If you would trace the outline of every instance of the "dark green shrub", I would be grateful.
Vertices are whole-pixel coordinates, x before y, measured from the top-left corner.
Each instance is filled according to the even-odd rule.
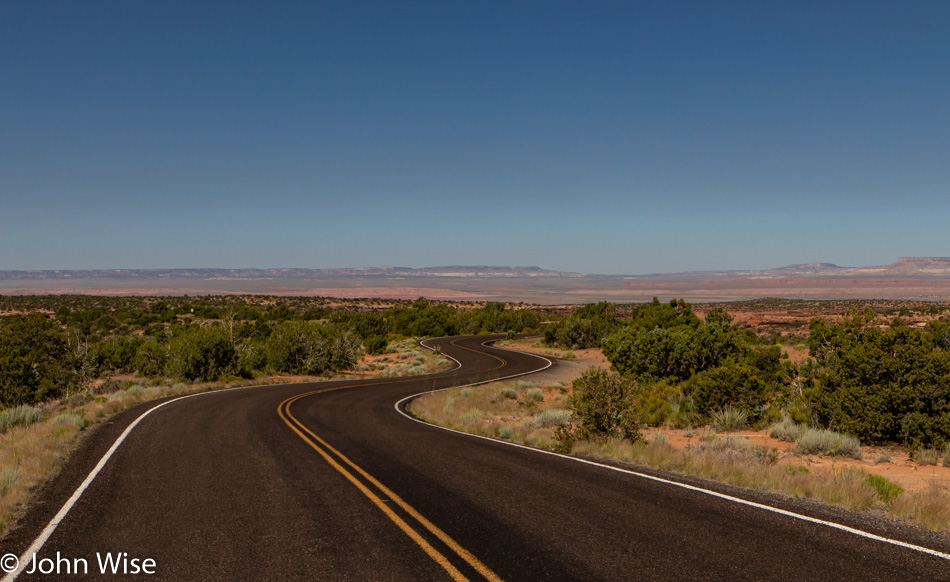
[[[644,383],[638,385],[634,392],[632,403],[638,419],[648,426],[659,426],[671,418],[675,412],[679,412],[682,404],[681,391],[678,384],[670,384],[662,382]]]
[[[662,379],[685,380],[695,373],[714,368],[735,357],[741,352],[742,340],[733,328],[716,325],[703,325],[695,329],[686,326],[675,329],[659,328],[646,329],[629,325],[605,339],[603,348],[605,356],[610,360],[614,368],[622,374],[648,379]]]
[[[79,362],[69,347],[66,334],[55,321],[41,314],[0,316],[0,405],[32,404],[64,394],[78,383],[77,369]]]
[[[546,327],[544,331],[544,341],[549,345],[556,345],[566,348],[582,349],[583,348],[600,347],[604,338],[612,333],[620,326],[616,316],[616,306],[608,301],[594,304],[588,304],[578,309],[570,316],[560,322]]]
[[[898,485],[889,481],[883,477],[873,474],[869,474],[866,479],[866,483],[870,486],[875,489],[878,497],[883,503],[889,503],[898,497],[903,493],[903,489]]]
[[[697,375],[689,383],[687,389],[693,398],[697,412],[706,415],[729,406],[749,411],[751,420],[755,421],[761,409],[771,399],[772,391],[767,383],[762,380],[755,370],[747,366],[733,364],[712,369]]]
[[[278,372],[290,374],[321,374],[330,369],[332,356],[332,334],[330,326],[308,321],[286,321],[277,325],[265,342],[264,351],[268,367]]]
[[[169,354],[165,368],[166,376],[193,381],[214,380],[220,376],[232,373],[236,369],[237,354],[226,330],[220,325],[190,329],[173,338],[169,345]]]
[[[389,344],[386,336],[380,335],[372,335],[364,340],[363,344],[368,354],[377,355],[385,353]]]
[[[599,368],[590,368],[574,381],[574,393],[570,399],[570,403],[576,424],[573,429],[575,438],[620,436],[634,442],[641,439],[638,422],[631,402],[635,387],[632,381],[621,377],[615,373]]]
[[[169,346],[167,342],[153,337],[140,344],[137,350],[134,363],[137,373],[144,376],[153,377],[159,376],[163,374],[169,357]]]
[[[870,443],[899,442],[916,447],[938,445],[950,441],[950,352],[941,348],[940,339],[924,331],[899,325],[884,330],[874,324],[873,314],[851,312],[842,324],[829,325],[822,320],[812,321],[809,346],[820,366],[815,376],[814,386],[805,392],[820,425],[858,436]]]

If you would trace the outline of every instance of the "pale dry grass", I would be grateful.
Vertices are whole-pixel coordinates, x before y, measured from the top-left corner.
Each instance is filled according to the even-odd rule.
[[[910,518],[924,525],[933,530],[945,530],[950,529],[950,496],[945,489],[934,486],[927,491],[906,493],[897,497],[891,504],[891,512],[898,516]]]
[[[374,375],[384,377],[393,377],[412,376],[429,374],[453,368],[456,364],[439,354],[420,347],[414,347],[415,343],[403,342],[395,345],[396,349],[400,349],[405,351],[388,354],[387,366]]]
[[[32,491],[46,480],[50,473],[58,469],[66,453],[71,447],[80,431],[78,426],[66,423],[54,426],[48,420],[27,426],[16,426],[0,436],[0,532],[5,534],[9,525],[23,506],[29,501]]]
[[[724,483],[752,489],[782,493],[797,498],[812,498],[854,509],[865,509],[884,506],[875,488],[867,482],[868,474],[861,469],[845,468],[840,470],[811,473],[807,468],[762,462],[751,446],[740,439],[732,437],[723,438],[717,437],[696,447],[677,449],[663,439],[655,439],[648,443],[631,443],[617,439],[577,442],[571,452],[588,457],[629,462],[659,469],[697,476]],[[944,493],[943,500],[945,507],[950,508],[950,498]],[[950,524],[945,524],[942,529],[947,529]]]
[[[858,459],[862,458],[859,439],[829,430],[805,428],[795,441],[795,452],[801,454],[825,454],[833,456],[838,455]]]
[[[504,439],[542,448],[550,448],[555,443],[554,430],[558,424],[570,418],[567,402],[560,389],[552,386],[538,388],[529,382],[519,381],[515,382],[496,383],[474,388],[450,389],[423,395],[413,400],[408,407],[411,412],[420,418],[429,422],[467,433]]]

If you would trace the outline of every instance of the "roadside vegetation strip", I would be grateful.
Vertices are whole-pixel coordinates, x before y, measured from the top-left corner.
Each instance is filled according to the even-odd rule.
[[[495,582],[501,582],[501,578],[447,534],[426,518],[391,490],[309,429],[291,413],[290,408],[292,404],[303,398],[341,388],[332,388],[305,393],[289,398],[281,403],[278,408],[278,413],[287,425],[302,439],[315,450],[335,469],[354,485],[382,511],[431,558],[447,571],[452,578],[459,581],[468,579],[451,562],[447,557],[436,549],[417,531],[386,504],[386,498],[396,504],[428,531],[435,536],[486,579]],[[336,459],[348,466],[370,483],[381,493],[382,497],[374,492]]]

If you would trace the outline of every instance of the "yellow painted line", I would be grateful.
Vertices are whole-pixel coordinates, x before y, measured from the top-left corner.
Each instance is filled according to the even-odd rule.
[[[324,391],[317,391],[293,397],[282,402],[278,409],[279,414],[286,424],[325,459],[328,463],[345,477],[376,505],[381,510],[432,559],[447,571],[453,580],[460,582],[468,580],[445,556],[433,547],[416,531],[390,508],[386,505],[386,501],[375,494],[335,460],[324,450],[312,441],[297,428],[288,417],[290,411],[284,411],[293,402],[300,398]],[[293,422],[299,422],[294,418]]]
[[[281,413],[287,423],[288,417],[295,425],[291,427],[314,448],[320,450],[314,443],[302,435],[298,427],[305,432],[323,447],[330,451],[376,487],[430,532],[438,538],[484,577],[488,580],[495,582],[501,582],[501,578],[477,558],[396,494],[321,438],[311,431],[290,413],[289,406],[297,400],[311,395],[313,393],[306,393],[284,401]]]
[[[488,356],[497,360],[501,362],[501,365],[487,371],[492,371],[500,368],[506,366],[508,362],[503,358],[499,356],[486,352],[479,351],[475,349],[459,345],[456,342],[461,340],[458,339],[450,341],[450,345],[462,349],[479,354]]]

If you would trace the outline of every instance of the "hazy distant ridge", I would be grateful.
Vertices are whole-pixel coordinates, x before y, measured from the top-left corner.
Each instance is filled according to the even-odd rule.
[[[198,279],[202,280],[225,279],[325,279],[387,277],[476,277],[480,278],[509,277],[571,278],[587,276],[585,274],[547,270],[536,267],[459,266],[419,268],[391,267],[370,267],[331,269],[310,269],[288,268],[262,269],[228,269],[210,268],[188,269],[121,269],[99,270],[12,270],[0,271],[0,280],[132,279]]]
[[[621,278],[631,281],[671,281],[736,280],[807,278],[950,278],[950,257],[905,257],[887,265],[860,267],[843,267],[830,263],[809,263],[762,270],[697,271],[640,275],[599,275],[541,269],[537,267],[485,266],[449,266],[418,268],[394,267],[369,267],[330,269],[303,269],[291,268],[269,269],[125,269],[103,270],[12,270],[0,271],[0,280],[81,280],[98,279],[121,280],[248,280],[285,279],[318,280],[322,279],[425,278],[435,277],[484,279],[489,278],[541,278],[550,279]]]
[[[777,268],[761,270],[704,271],[626,276],[625,279],[637,281],[686,281],[742,279],[833,278],[943,278],[950,277],[950,257],[905,257],[887,265],[859,267],[843,267],[830,263],[815,263],[795,264]]]

